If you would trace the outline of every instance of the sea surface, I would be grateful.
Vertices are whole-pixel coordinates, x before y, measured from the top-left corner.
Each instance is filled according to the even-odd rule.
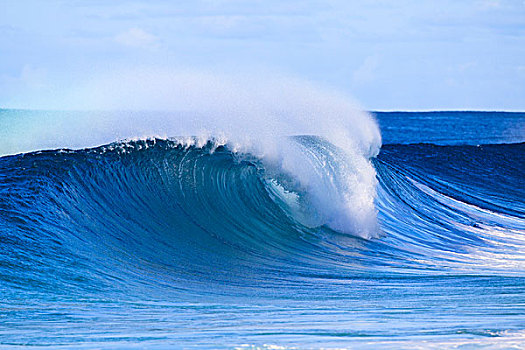
[[[234,144],[209,137],[203,142],[188,134],[120,140],[84,148],[67,142],[76,136],[67,135],[62,148],[45,147],[50,136],[37,145],[33,124],[63,112],[0,110],[0,265],[0,347],[115,349],[137,348],[282,349],[339,348],[378,349],[404,348],[525,349],[525,113],[491,112],[372,112],[370,120],[378,125],[383,139],[378,154],[357,141],[353,151],[316,134],[292,134],[279,144],[278,156],[268,158],[256,152],[239,151]],[[46,121],[46,131],[55,125]]]

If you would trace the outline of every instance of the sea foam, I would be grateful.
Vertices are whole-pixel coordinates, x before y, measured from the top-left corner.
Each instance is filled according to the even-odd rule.
[[[64,94],[64,99],[53,107],[58,110],[70,110],[36,115],[29,111],[16,111],[16,118],[0,117],[0,124],[5,124],[5,133],[0,144],[0,153],[4,155],[45,149],[93,147],[119,140],[157,137],[186,139],[201,145],[212,139],[218,144],[227,145],[233,152],[248,153],[261,159],[269,167],[290,175],[297,181],[293,189],[303,192],[303,207],[313,207],[315,212],[302,213],[312,225],[327,225],[336,230],[368,238],[376,235],[377,227],[374,203],[376,182],[374,170],[369,160],[377,154],[381,145],[381,137],[376,121],[367,113],[362,111],[351,98],[338,92],[316,86],[309,82],[281,76],[232,76],[184,70],[134,69],[99,75]],[[324,146],[313,146],[289,136],[313,135],[324,141]]]

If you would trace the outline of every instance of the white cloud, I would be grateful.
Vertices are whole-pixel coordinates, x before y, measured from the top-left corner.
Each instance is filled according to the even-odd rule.
[[[152,48],[157,46],[159,41],[158,37],[143,30],[139,28],[131,28],[127,30],[116,35],[114,39],[118,43],[122,45],[130,47],[143,48]]]
[[[354,71],[353,76],[353,81],[360,84],[372,82],[375,78],[375,73],[377,68],[379,64],[379,58],[377,55],[373,55],[367,57],[362,64],[358,69]]]
[[[30,88],[39,89],[46,87],[46,83],[47,73],[45,69],[33,67],[32,65],[25,64],[23,68],[20,75],[20,81],[26,86]]]
[[[472,69],[476,67],[477,66],[477,62],[472,61],[472,62],[463,63],[458,65],[457,68],[459,72],[464,72]]]
[[[499,0],[484,0],[479,3],[479,7],[483,10],[489,10],[501,8],[501,1]]]

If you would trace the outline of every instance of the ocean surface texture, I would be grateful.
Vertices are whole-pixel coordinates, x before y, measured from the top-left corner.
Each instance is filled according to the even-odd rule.
[[[525,343],[525,113],[481,112],[373,113],[382,133],[382,145],[378,154],[357,141],[354,152],[317,135],[291,135],[281,143],[275,157],[266,158],[209,137],[204,143],[185,135],[119,141],[90,148],[37,149],[22,153],[15,151],[30,123],[23,126],[21,120],[47,119],[52,112],[0,110],[0,232],[0,347],[99,348],[236,348],[240,349],[337,348],[383,349],[398,348],[445,348],[524,349]]]

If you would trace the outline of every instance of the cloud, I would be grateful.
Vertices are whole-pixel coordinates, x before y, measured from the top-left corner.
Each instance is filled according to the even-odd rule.
[[[501,1],[499,0],[484,0],[480,2],[479,3],[478,5],[481,10],[490,10],[497,9],[501,8]]]
[[[463,63],[458,65],[457,68],[458,71],[461,72],[465,72],[474,68],[477,66],[477,62],[473,61],[471,62]]]
[[[46,87],[46,83],[47,73],[45,69],[33,67],[32,65],[26,65],[22,69],[19,79],[26,87],[34,89],[41,89]]]
[[[375,73],[377,68],[379,64],[379,58],[377,55],[373,55],[367,57],[362,64],[358,69],[354,71],[353,76],[353,81],[360,84],[372,82],[376,78]]]
[[[143,30],[135,27],[127,30],[118,34],[114,37],[115,41],[120,44],[125,46],[139,48],[153,48],[157,46],[159,41],[158,37]]]

